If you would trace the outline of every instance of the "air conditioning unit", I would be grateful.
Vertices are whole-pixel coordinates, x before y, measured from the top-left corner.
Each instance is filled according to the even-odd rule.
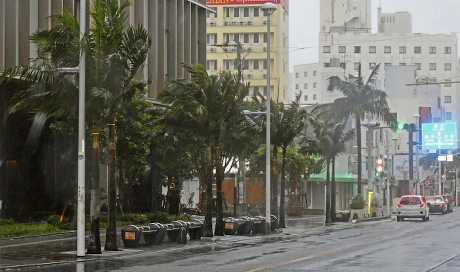
[[[248,25],[250,26],[254,24],[253,23],[252,21],[248,21],[247,24]]]
[[[225,21],[224,24],[224,26],[227,26],[231,23],[229,22]]]

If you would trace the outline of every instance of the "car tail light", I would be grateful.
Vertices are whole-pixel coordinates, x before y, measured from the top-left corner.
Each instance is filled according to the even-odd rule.
[[[396,206],[397,208],[401,208],[402,206],[399,202]]]
[[[419,207],[422,208],[426,207],[425,206],[425,202],[422,201],[424,200],[422,200]]]

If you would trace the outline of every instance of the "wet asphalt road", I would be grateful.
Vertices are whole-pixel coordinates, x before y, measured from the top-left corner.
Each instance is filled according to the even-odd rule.
[[[446,215],[431,215],[430,222],[423,222],[415,220],[401,222],[385,221],[361,223],[352,228],[341,230],[324,232],[319,235],[306,235],[301,238],[260,244],[256,243],[250,243],[237,247],[228,246],[224,244],[202,248],[192,249],[187,253],[145,253],[135,256],[114,259],[110,261],[103,261],[55,266],[40,270],[25,270],[29,271],[60,271],[64,272],[123,271],[127,272],[136,271],[248,271],[332,271],[349,272],[366,271],[445,272],[460,272],[460,212]]]

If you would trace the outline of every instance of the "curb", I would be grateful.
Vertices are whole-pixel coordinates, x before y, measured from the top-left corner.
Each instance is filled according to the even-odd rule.
[[[368,222],[379,221],[387,219],[391,219],[391,216],[384,216],[380,217],[375,217],[360,219],[357,220],[357,223]]]

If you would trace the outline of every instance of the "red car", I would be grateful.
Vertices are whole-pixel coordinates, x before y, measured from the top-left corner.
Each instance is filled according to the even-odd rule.
[[[426,196],[427,204],[431,213],[439,213],[446,214],[448,211],[447,203],[446,203],[444,198],[442,197],[444,196],[428,196],[427,198]]]

